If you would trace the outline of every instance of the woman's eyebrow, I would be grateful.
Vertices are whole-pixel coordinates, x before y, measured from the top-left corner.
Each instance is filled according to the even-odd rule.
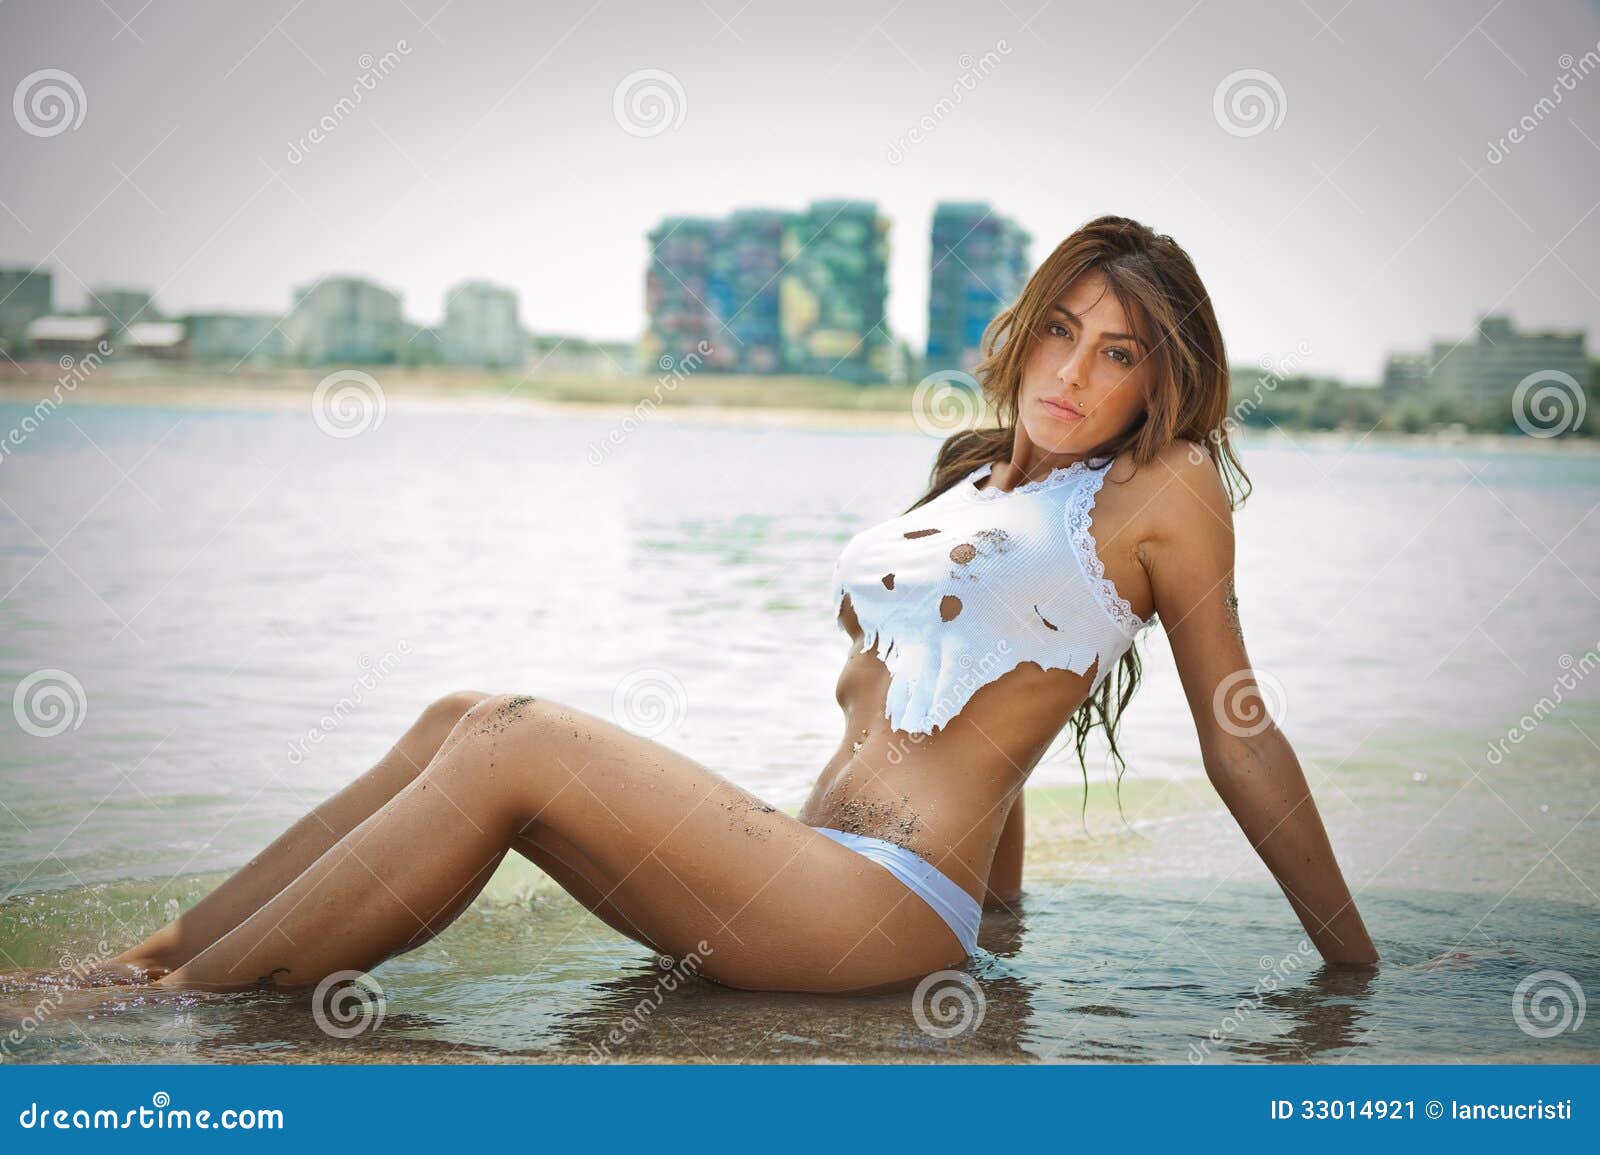
[[[1079,328],[1083,328],[1083,324],[1080,318],[1065,307],[1058,305],[1052,305],[1052,311],[1061,314]],[[1127,340],[1139,345],[1142,347],[1144,344],[1137,335],[1129,333],[1115,332],[1103,334],[1104,338]]]

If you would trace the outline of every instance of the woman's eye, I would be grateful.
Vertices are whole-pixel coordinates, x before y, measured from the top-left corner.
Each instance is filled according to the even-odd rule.
[[[1061,336],[1070,337],[1070,332],[1063,326],[1058,323],[1051,323],[1048,328],[1049,333],[1054,336]]]
[[[1121,363],[1125,365],[1132,365],[1132,358],[1123,350],[1119,348],[1108,351]]]

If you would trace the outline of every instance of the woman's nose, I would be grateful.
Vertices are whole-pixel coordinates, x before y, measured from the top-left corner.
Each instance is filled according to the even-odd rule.
[[[1064,359],[1058,368],[1057,374],[1058,382],[1066,387],[1075,388],[1081,384],[1078,360],[1078,354],[1074,352]]]

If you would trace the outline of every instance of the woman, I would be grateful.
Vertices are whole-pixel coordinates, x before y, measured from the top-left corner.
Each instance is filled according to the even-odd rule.
[[[846,732],[797,819],[780,812],[689,758],[591,715],[541,697],[457,693],[435,702],[374,768],[309,814],[191,910],[114,961],[122,979],[208,989],[309,986],[338,971],[366,971],[436,935],[471,902],[509,849],[527,856],[612,928],[665,955],[699,954],[701,974],[734,988],[854,992],[891,987],[960,963],[973,952],[981,904],[1011,902],[1020,893],[1024,781],[1054,738],[1070,723],[1081,759],[1088,730],[1101,725],[1115,750],[1117,721],[1139,678],[1133,638],[1158,615],[1168,634],[1211,780],[1329,964],[1362,966],[1377,960],[1291,748],[1267,717],[1246,724],[1228,713],[1255,692],[1234,599],[1232,509],[1246,482],[1227,439],[1228,376],[1222,339],[1207,295],[1186,253],[1170,239],[1126,218],[1100,217],[1065,239],[989,329],[980,376],[1002,426],[953,435],[939,452],[929,492],[904,514],[853,537],[834,569],[839,623],[856,641],[836,686]]]

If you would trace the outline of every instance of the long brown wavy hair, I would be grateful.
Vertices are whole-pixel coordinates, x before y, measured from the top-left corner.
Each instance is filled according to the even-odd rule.
[[[1153,372],[1148,374],[1144,413],[1129,429],[1095,449],[1092,458],[1128,455],[1138,466],[1150,462],[1166,446],[1180,439],[1208,445],[1233,509],[1246,499],[1251,486],[1229,440],[1229,374],[1224,343],[1209,297],[1188,253],[1173,239],[1127,217],[1107,215],[1092,220],[1068,236],[1033,273],[1017,300],[994,319],[983,336],[982,359],[973,372],[997,419],[997,427],[962,430],[944,440],[933,467],[927,492],[906,511],[928,502],[983,464],[1008,460],[1013,450],[1024,366],[1046,327],[1051,306],[1083,275],[1103,275],[1150,354]],[[1141,664],[1136,648],[1130,647],[1111,676],[1078,708],[1069,723],[1087,792],[1087,744],[1091,730],[1101,727],[1117,767],[1118,789],[1126,765],[1116,742],[1121,716],[1141,680]]]

